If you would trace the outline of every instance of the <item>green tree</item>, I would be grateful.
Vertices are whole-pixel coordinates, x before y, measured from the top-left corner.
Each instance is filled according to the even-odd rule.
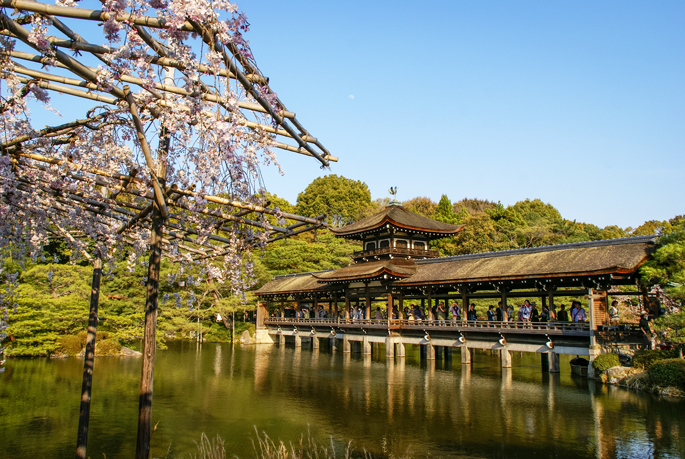
[[[685,219],[676,220],[676,225],[672,227],[672,231],[661,236],[657,241],[657,248],[652,259],[646,262],[640,269],[641,283],[647,286],[657,284],[661,285],[669,296],[680,301],[685,301]]]
[[[451,202],[447,196],[443,194],[437,206],[435,214],[434,219],[446,223],[453,224],[457,224],[461,223],[460,215],[454,213]]]
[[[437,209],[437,205],[434,201],[427,197],[417,197],[403,202],[403,206],[408,210],[416,213],[430,218],[434,218]]]
[[[360,181],[351,180],[344,177],[333,174],[318,178],[308,185],[306,189],[298,195],[297,202],[295,209],[298,214],[310,217],[325,214],[328,222],[334,226],[343,226],[359,219],[368,209],[373,207],[371,200],[371,195],[367,185]]]

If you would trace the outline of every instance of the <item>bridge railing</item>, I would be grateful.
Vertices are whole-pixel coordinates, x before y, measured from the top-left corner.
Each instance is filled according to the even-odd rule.
[[[526,331],[589,332],[590,328],[588,323],[568,322],[525,322],[503,321],[465,321],[443,320],[373,319],[313,318],[291,318],[271,317],[264,320],[265,325],[324,326],[368,327],[378,328],[385,327],[395,329],[432,329],[457,330],[472,329],[482,331],[487,331],[491,329],[495,331],[509,330],[514,331]]]

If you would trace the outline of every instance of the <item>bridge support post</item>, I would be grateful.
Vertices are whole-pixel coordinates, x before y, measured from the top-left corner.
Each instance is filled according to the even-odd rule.
[[[404,358],[406,356],[406,352],[404,343],[400,342],[397,342],[396,345],[395,355],[398,357]]]
[[[386,358],[394,358],[395,354],[395,338],[389,336],[385,338],[386,354]]]
[[[316,335],[314,335],[311,337],[312,343],[312,349],[314,350],[318,350],[320,346],[319,339]]]
[[[295,334],[294,336],[295,342],[295,347],[301,347],[301,338],[299,334]]]
[[[430,343],[425,345],[426,351],[426,359],[429,360],[435,360],[435,347],[431,344]]]
[[[334,336],[333,335],[330,339],[330,346],[331,352],[335,352],[337,350],[336,337]]]
[[[593,366],[593,362],[601,353],[601,349],[599,345],[591,345],[589,351],[589,358],[588,356],[589,363],[587,373],[588,378],[592,379],[596,379],[595,369]]]
[[[371,344],[373,344],[369,342],[368,336],[365,335],[363,338],[363,346],[362,353],[365,355],[369,355],[372,353],[372,349]]]
[[[351,343],[349,339],[347,334],[345,334],[343,338],[343,353],[348,353],[348,355],[351,351]]]
[[[501,348],[500,351],[501,367],[504,368],[511,368],[512,366],[511,355],[509,351],[505,348]]]
[[[279,346],[284,346],[285,344],[285,335],[281,334],[279,334],[278,343],[279,341]]]
[[[542,353],[541,356],[541,365],[542,371],[547,372],[551,371],[550,370],[550,363],[548,355],[548,353]]]
[[[443,346],[436,346],[434,347],[435,353],[435,359],[438,360],[442,360],[443,356]]]
[[[554,352],[549,352],[547,353],[548,359],[548,371],[551,373],[560,373],[559,355]]]
[[[464,364],[470,365],[471,363],[471,353],[469,348],[465,345],[464,345],[460,347],[461,349],[461,363]]]

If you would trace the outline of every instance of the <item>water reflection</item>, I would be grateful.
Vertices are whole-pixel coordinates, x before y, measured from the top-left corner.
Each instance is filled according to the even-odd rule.
[[[225,437],[230,456],[253,457],[250,438],[254,424],[275,439],[296,440],[309,427],[315,438],[325,441],[331,436],[339,446],[352,439],[357,450],[365,449],[377,457],[400,457],[411,451],[414,457],[658,457],[685,457],[682,438],[685,403],[601,385],[569,375],[567,361],[561,361],[562,375],[541,372],[539,355],[513,355],[512,368],[501,368],[498,356],[476,351],[470,364],[450,367],[439,361],[420,361],[418,346],[406,346],[407,357],[386,359],[383,345],[374,345],[373,355],[332,353],[324,339],[320,352],[289,346],[237,346],[181,342],[158,354],[155,383],[153,457],[166,457],[168,451],[178,456],[196,451],[193,442],[203,433]],[[0,376],[0,457],[73,457],[82,363],[76,360],[9,360],[7,372]],[[140,361],[136,359],[96,359],[89,457],[131,457],[135,443],[135,419]]]

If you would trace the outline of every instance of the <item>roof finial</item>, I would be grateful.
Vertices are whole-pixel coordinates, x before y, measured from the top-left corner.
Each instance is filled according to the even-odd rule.
[[[394,187],[390,187],[389,192],[391,194],[392,198],[388,205],[391,206],[397,206],[402,204],[400,202],[396,200],[397,191],[397,187],[396,186]]]

